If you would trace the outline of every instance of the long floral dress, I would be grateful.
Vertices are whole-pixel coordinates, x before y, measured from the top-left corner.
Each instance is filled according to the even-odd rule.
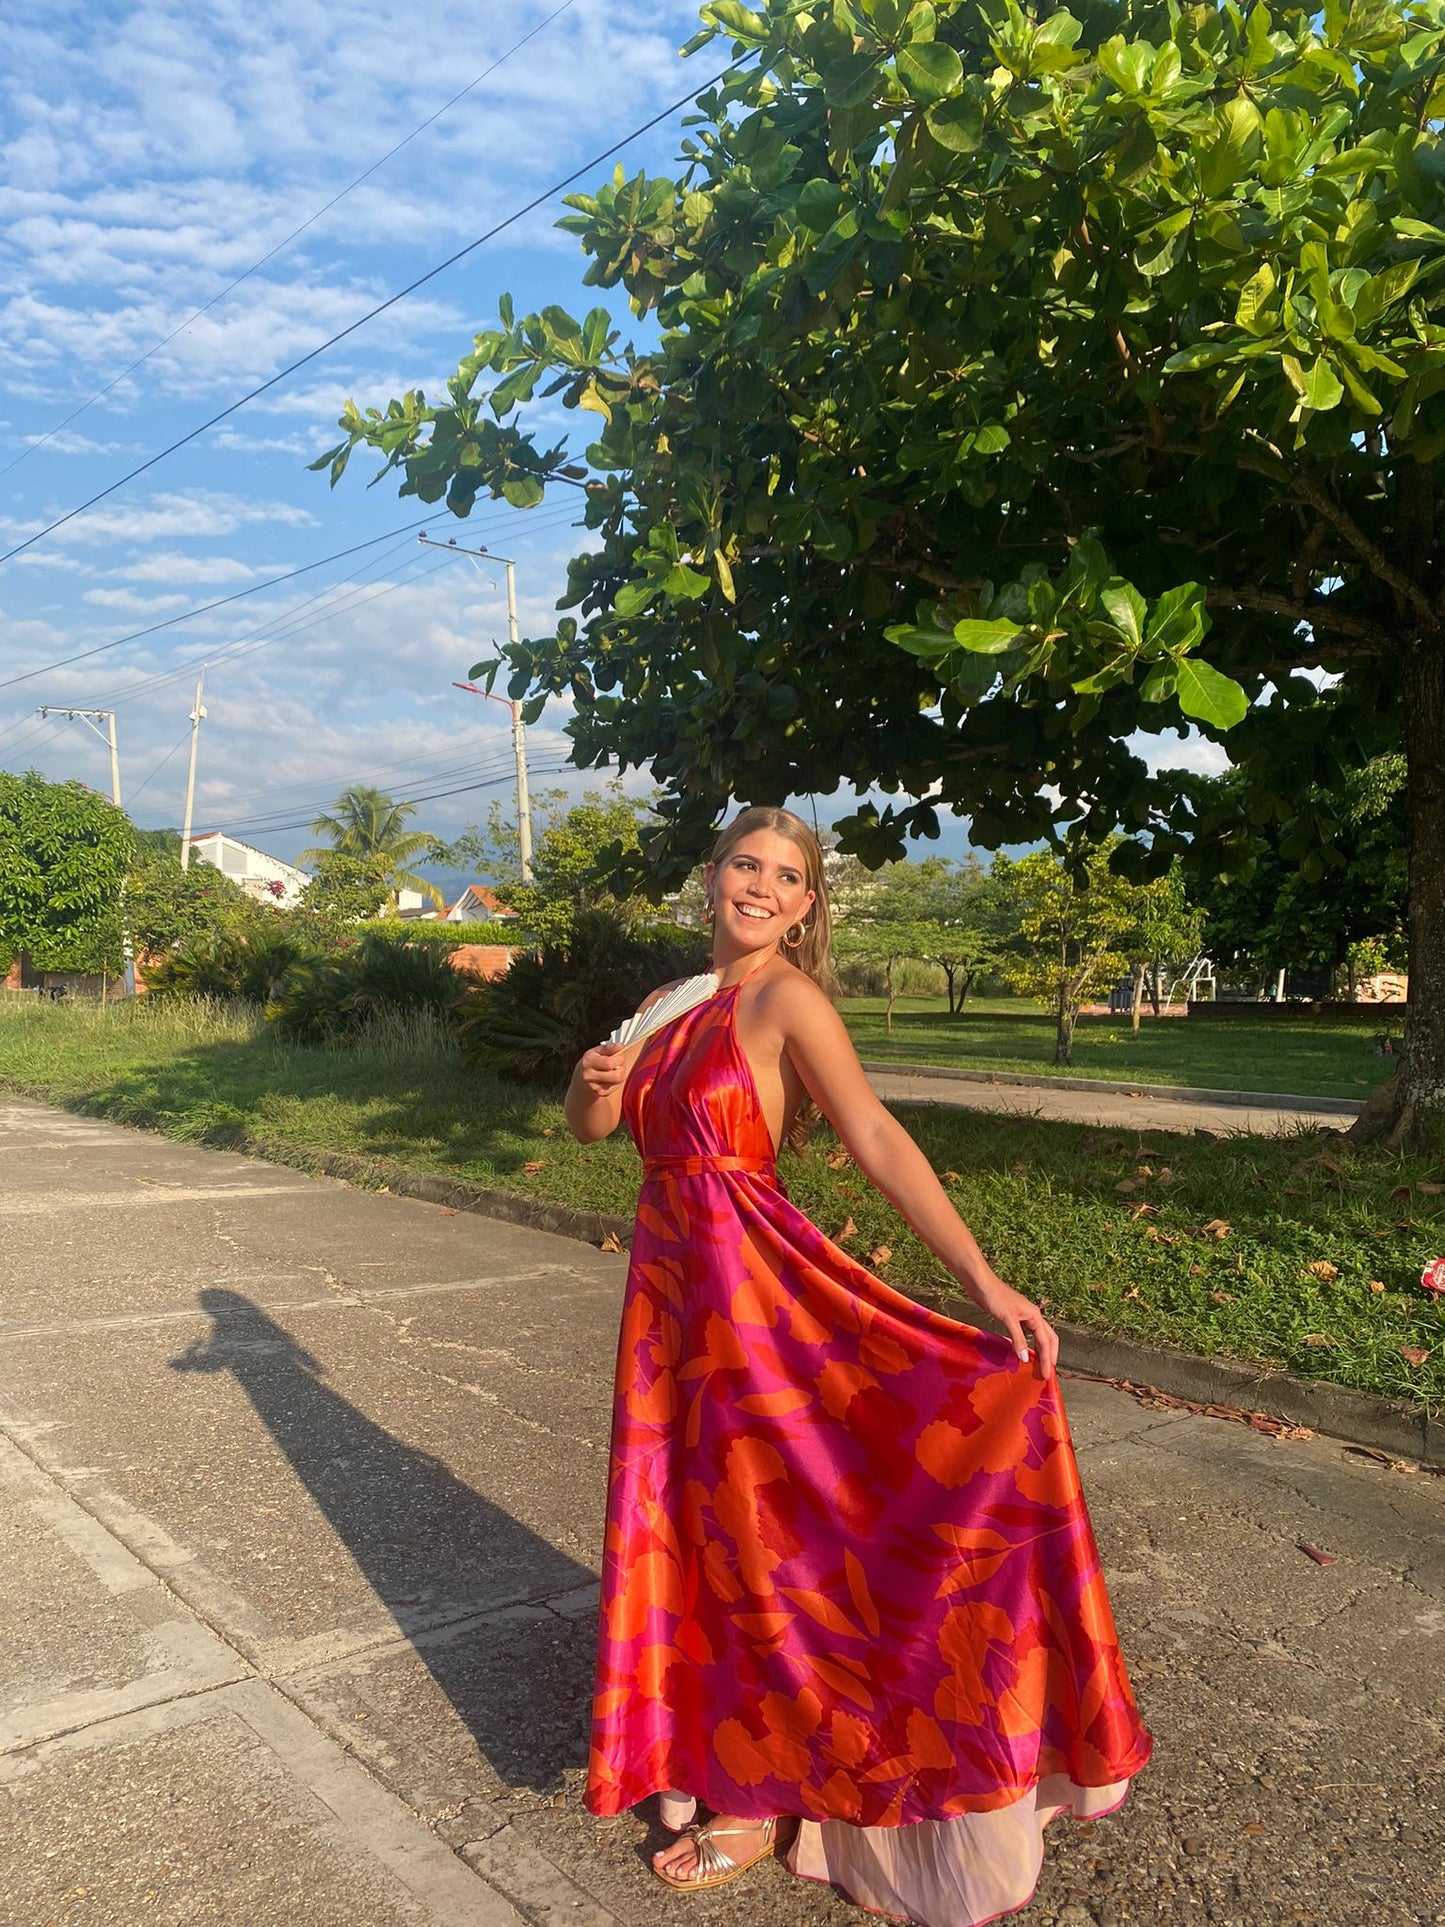
[[[1151,1751],[1127,1682],[1057,1384],[1017,1361],[1008,1342],[913,1303],[829,1241],[785,1196],[753,1077],[735,1035],[736,985],[661,1029],[645,1048],[625,1087],[625,1118],[645,1162],[618,1357],[588,1806],[613,1816],[665,1787],[685,1788],[719,1813],[803,1819],[788,1862],[795,1873],[831,1882],[864,1907],[931,1927],[972,1927],[1027,1903],[1039,1874],[1044,1826],[1061,1809],[1088,1818],[1117,1806]]]

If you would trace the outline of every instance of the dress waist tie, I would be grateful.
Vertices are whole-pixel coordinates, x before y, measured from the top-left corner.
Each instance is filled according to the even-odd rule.
[[[643,1161],[644,1177],[650,1178],[655,1175],[692,1176],[718,1171],[737,1171],[771,1177],[775,1175],[775,1160],[770,1157],[751,1157],[728,1154],[681,1154],[646,1156]]]

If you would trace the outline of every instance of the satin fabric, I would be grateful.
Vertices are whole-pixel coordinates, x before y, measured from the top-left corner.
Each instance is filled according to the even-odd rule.
[[[832,1243],[785,1196],[753,1078],[735,1035],[736,985],[656,1033],[628,1078],[623,1109],[644,1165],[618,1355],[588,1806],[612,1816],[664,1788],[680,1787],[725,1814],[802,1816],[794,1870],[841,1885],[862,1904],[941,1927],[963,1927],[1024,1903],[1036,1877],[1043,1824],[1061,1807],[1094,1814],[1116,1804],[1151,1750],[1127,1682],[1057,1386],[1016,1360],[1008,1343],[906,1299]]]

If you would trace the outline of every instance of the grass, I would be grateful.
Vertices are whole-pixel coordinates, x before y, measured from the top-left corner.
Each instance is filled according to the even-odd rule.
[[[1064,1318],[1122,1335],[1263,1364],[1445,1409],[1445,1304],[1433,1304],[1417,1285],[1423,1264],[1445,1253],[1445,1166],[1376,1151],[1347,1152],[1330,1133],[1280,1140],[1134,1134],[944,1109],[899,1108],[1001,1273]],[[361,1048],[311,1049],[283,1044],[252,1013],[205,1005],[49,1006],[0,999],[0,1087],[186,1140],[293,1157],[319,1151],[357,1153],[568,1204],[627,1214],[636,1196],[638,1161],[623,1137],[581,1148],[566,1134],[557,1097],[464,1070],[446,1036],[430,1025],[387,1024]],[[902,1290],[961,1313],[958,1289],[858,1171],[837,1163],[836,1139],[820,1131],[805,1157],[784,1159],[784,1179],[799,1206],[835,1237],[854,1222],[847,1248],[870,1262]]]
[[[1159,1084],[1363,1099],[1391,1070],[1379,1054],[1377,1039],[1388,1026],[1398,1035],[1401,1017],[1386,1010],[1351,1024],[1300,1016],[1235,1020],[1144,1017],[1137,1039],[1128,1017],[1081,1017],[1075,1036],[1074,1063],[1066,1069],[1053,1065],[1055,1021],[1029,1002],[970,1004],[954,1018],[937,999],[900,999],[890,1037],[885,1024],[885,1000],[851,997],[841,1007],[856,1046],[864,1059],[954,1065],[960,1068]]]

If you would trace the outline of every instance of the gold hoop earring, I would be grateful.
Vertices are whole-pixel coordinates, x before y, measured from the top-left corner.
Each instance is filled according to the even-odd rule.
[[[795,950],[801,947],[806,936],[807,930],[807,925],[800,920],[794,926],[790,926],[789,930],[785,932],[781,940],[784,947]],[[795,938],[791,933],[795,928],[798,934]]]
[[[705,903],[704,916],[704,921],[711,924],[715,919],[715,910],[711,898],[708,898]]]

